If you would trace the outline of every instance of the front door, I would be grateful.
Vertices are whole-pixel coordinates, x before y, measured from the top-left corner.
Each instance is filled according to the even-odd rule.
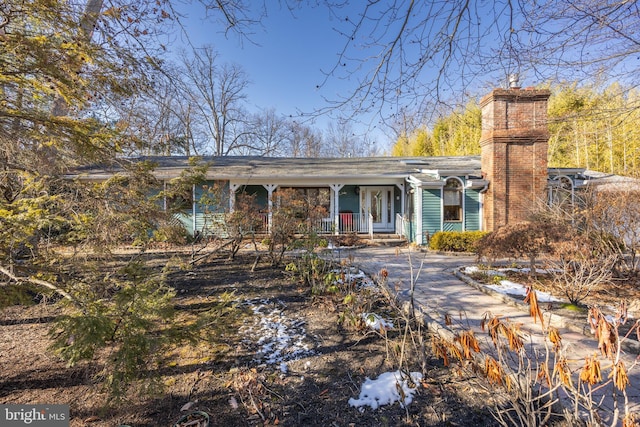
[[[360,202],[362,218],[365,224],[369,224],[369,214],[371,214],[373,225],[373,231],[394,231],[393,223],[394,215],[394,205],[393,201],[394,187],[366,187],[360,192],[361,198]]]

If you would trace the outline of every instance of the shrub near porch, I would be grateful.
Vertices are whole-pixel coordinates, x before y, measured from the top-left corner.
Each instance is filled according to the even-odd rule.
[[[475,246],[477,241],[487,234],[487,232],[481,231],[468,231],[460,232],[446,231],[444,232],[437,232],[429,239],[429,248],[433,250],[452,252],[473,252],[476,250]]]

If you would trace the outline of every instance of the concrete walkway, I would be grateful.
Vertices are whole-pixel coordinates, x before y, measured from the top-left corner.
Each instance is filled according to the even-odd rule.
[[[445,325],[444,317],[447,313],[459,326],[472,328],[479,340],[488,335],[481,331],[480,324],[487,313],[521,323],[528,349],[539,354],[545,354],[540,323],[534,324],[527,311],[513,305],[505,303],[501,298],[486,294],[457,278],[453,273],[457,268],[475,264],[475,257],[442,255],[421,252],[404,247],[367,247],[362,249],[342,250],[337,256],[351,259],[353,264],[371,276],[377,275],[384,267],[388,272],[388,282],[390,287],[396,290],[401,298],[408,298],[411,284],[411,271],[415,280],[415,304],[429,320],[436,322],[441,328],[451,329]],[[554,315],[553,323],[560,331],[563,345],[567,348],[567,354],[571,357],[570,364],[572,372],[577,373],[582,368],[586,356],[600,355],[595,339],[564,327],[561,319]],[[629,373],[631,385],[627,388],[628,402],[636,417],[640,420],[640,366],[635,366]],[[640,362],[637,354],[626,352],[623,357],[627,369]],[[600,358],[603,380],[607,378],[610,371],[610,363]],[[614,400],[607,396],[601,406],[611,408]],[[483,342],[487,349],[490,345],[487,337]],[[578,384],[576,373],[573,384]]]

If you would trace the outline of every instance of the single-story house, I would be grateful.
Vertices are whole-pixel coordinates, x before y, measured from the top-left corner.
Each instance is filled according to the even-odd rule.
[[[419,244],[426,244],[429,236],[438,231],[493,230],[509,222],[523,220],[537,200],[544,200],[553,203],[572,197],[574,190],[584,184],[584,169],[560,169],[547,167],[547,103],[550,92],[545,90],[511,88],[494,90],[481,101],[482,121],[481,156],[438,157],[302,158],[234,157],[204,157],[199,160],[208,165],[206,174],[207,184],[220,183],[230,196],[224,210],[234,210],[235,194],[242,192],[256,195],[258,203],[264,207],[265,230],[269,229],[272,208],[277,201],[278,189],[295,188],[316,203],[325,207],[327,215],[317,226],[318,232],[333,233],[397,234]],[[190,166],[188,157],[139,157],[131,161],[150,160],[158,166],[153,170],[156,177],[167,184]],[[180,218],[190,233],[207,233],[209,227],[204,220],[204,212],[197,202],[203,190],[194,186],[192,203]],[[84,180],[105,180],[120,171],[89,166],[76,174]]]

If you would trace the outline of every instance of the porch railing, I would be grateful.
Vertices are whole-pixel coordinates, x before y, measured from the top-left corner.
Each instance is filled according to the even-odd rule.
[[[358,233],[366,233],[370,229],[366,218],[357,213],[340,213],[338,216],[338,231],[336,228],[335,218],[331,217],[323,218],[315,224],[315,228],[316,232],[324,234],[334,234],[337,230],[339,234]]]
[[[367,233],[369,229],[365,216],[364,220],[361,215],[356,213],[340,213],[338,224],[340,234],[353,233]],[[326,217],[315,220],[313,226],[314,231],[320,234],[334,234],[336,231],[335,217]],[[268,213],[261,213],[262,225],[261,231],[267,232],[268,228]]]
[[[407,230],[407,222],[406,218],[402,215],[400,214],[396,214],[395,227],[395,234],[400,237],[408,237],[406,236]]]
[[[365,215],[357,213],[340,213],[338,216],[338,229],[336,230],[336,226],[335,217],[326,217],[315,220],[312,225],[315,232],[319,234],[336,234],[336,231],[340,234],[356,233],[361,234],[372,234],[373,228],[373,216],[369,214]],[[409,223],[407,219],[400,214],[396,214],[394,227],[395,234],[401,237],[408,237]],[[259,231],[264,232],[268,232],[268,213],[261,213],[262,223],[262,227]]]
[[[315,220],[312,224],[313,230],[319,234],[347,234],[351,233],[366,234],[372,235],[374,230],[373,225],[373,216],[370,214],[363,215],[358,213],[340,213],[338,216],[337,230],[336,225],[335,217],[326,217]],[[224,226],[224,214],[204,215],[197,216],[195,221],[185,218],[175,218],[191,228],[192,227],[200,233],[222,235],[226,235],[226,230]],[[409,229],[409,220],[400,214],[396,214],[394,224],[395,230],[395,234],[401,237],[408,237]],[[259,233],[268,233],[269,227],[268,213],[264,212],[259,214],[261,219],[261,223],[255,231]]]
[[[261,218],[262,222],[262,226],[260,230],[262,232],[268,232],[268,217],[269,217],[268,213],[264,212],[263,212],[259,214]]]

